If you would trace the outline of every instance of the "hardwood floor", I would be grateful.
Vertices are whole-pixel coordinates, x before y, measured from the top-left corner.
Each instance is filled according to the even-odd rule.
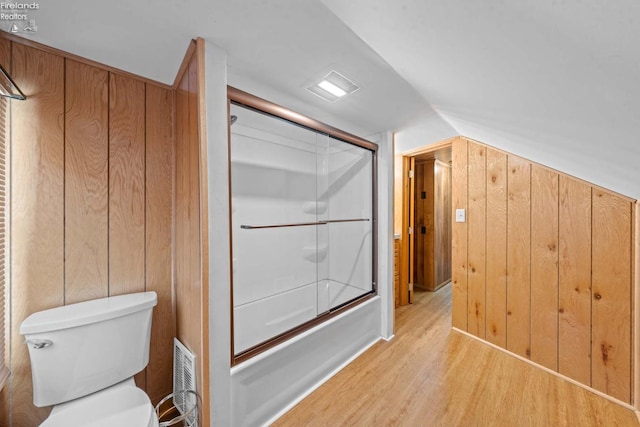
[[[389,342],[380,341],[272,425],[281,427],[288,426],[562,426],[640,426],[634,412],[451,329],[451,284],[435,292],[416,292],[414,305],[396,308],[396,337]]]

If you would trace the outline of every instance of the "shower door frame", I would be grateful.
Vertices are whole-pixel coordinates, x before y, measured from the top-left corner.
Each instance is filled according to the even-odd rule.
[[[377,155],[378,145],[374,143],[283,107],[233,87],[227,85],[227,96],[228,118],[230,118],[231,103],[276,117],[350,144],[369,150],[372,156],[372,290],[357,298],[319,315],[315,318],[235,355],[234,323],[233,280],[233,274],[230,275],[231,365],[236,365],[326,321],[378,295],[378,224],[377,220],[378,208],[377,185]],[[230,120],[227,120],[228,133],[229,193],[229,205],[230,211],[232,202],[231,161],[231,135]],[[233,254],[233,222],[230,212],[229,221],[230,243],[231,251],[229,263],[231,269]]]

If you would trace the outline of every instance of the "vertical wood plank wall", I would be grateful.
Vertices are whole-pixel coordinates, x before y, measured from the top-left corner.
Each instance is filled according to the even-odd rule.
[[[561,175],[559,179],[559,225],[559,251],[558,310],[559,314],[558,331],[558,372],[584,384],[591,384],[591,245],[592,241],[591,216],[591,186]]]
[[[0,424],[10,426],[8,418],[12,415],[13,425],[38,425],[48,414],[49,408],[35,408],[32,403],[32,387],[28,352],[19,333],[20,322],[33,312],[64,304],[64,107],[64,59],[57,56],[11,43],[11,75],[31,102],[11,102],[11,198],[10,202],[11,216],[10,230],[11,236],[11,267],[10,366],[11,376],[9,386],[3,390],[4,409],[0,415]]]
[[[401,244],[399,238],[395,238],[394,241],[394,307],[397,308],[400,304],[400,276],[401,278],[400,269],[400,249]]]
[[[207,240],[202,238],[203,224],[203,194],[206,177],[201,172],[201,149],[204,138],[201,122],[202,113],[201,105],[203,86],[201,62],[203,60],[202,41],[198,40],[198,45],[194,42],[183,63],[183,71],[177,80],[176,107],[176,151],[175,248],[175,285],[176,297],[177,337],[188,349],[196,355],[197,365],[197,389],[204,403],[209,401],[208,392],[207,358],[208,340],[208,322],[206,316],[208,312],[208,298],[206,292],[203,259],[206,249],[205,245]],[[208,425],[209,421],[208,404],[200,412],[201,425]]]
[[[414,218],[415,230],[413,234],[415,245],[414,270],[415,274],[414,287],[425,290],[433,290],[435,286],[435,240],[434,242],[435,230],[434,189],[434,160],[418,161],[415,162],[414,174],[415,184],[415,214]]]
[[[422,159],[416,158],[414,169],[415,188],[414,201],[415,218],[413,239],[415,243],[414,266],[414,287],[424,290],[433,291],[448,283],[451,279],[451,166],[435,159]]]
[[[436,161],[434,173],[435,191],[434,199],[435,235],[435,251],[436,255],[435,276],[435,286],[437,288],[451,281],[451,227],[451,165],[447,163]]]
[[[592,189],[592,379],[592,386],[596,389],[624,401],[630,400],[631,355],[631,309],[632,291],[630,285],[631,281],[632,227],[632,205],[626,200],[598,189]]]
[[[109,292],[108,251],[109,200],[108,196],[109,176],[109,134],[108,87],[109,73],[105,70],[71,60],[65,60],[65,79],[59,83],[65,86],[65,112],[64,116],[65,138],[65,161],[64,165],[65,185],[65,304],[107,296]]]
[[[531,360],[553,370],[558,370],[558,220],[559,204],[558,200],[559,182],[559,175],[536,165],[532,165],[531,174],[531,326]]]
[[[11,382],[0,394],[0,426],[32,426],[41,423],[51,409],[33,407],[30,368],[27,349],[18,331],[21,321],[33,312],[83,300],[136,291],[156,290],[159,300],[154,312],[149,366],[146,374],[138,376],[137,381],[155,402],[171,391],[172,339],[175,333],[171,270],[172,258],[173,130],[174,96],[171,90],[85,62],[49,48],[39,48],[0,38],[0,61],[26,95],[27,101],[11,101],[11,207],[12,211],[10,360]]]
[[[453,209],[467,209],[466,223],[453,223],[453,326],[490,342],[626,403],[633,403],[632,388],[633,363],[631,350],[634,252],[634,200],[588,184],[518,157],[461,137],[453,142]]]
[[[485,300],[486,310],[486,340],[498,346],[506,348],[507,300],[507,155],[493,150],[487,150],[486,157],[487,166],[486,183],[487,187],[486,192],[487,203],[486,218],[486,294],[491,296]]]
[[[468,223],[467,227],[468,233],[467,237],[468,251],[467,262],[468,302],[467,306],[468,316],[468,332],[481,338],[485,339],[486,275],[486,186],[486,149],[482,146],[472,144],[468,145],[468,191],[471,196],[468,199],[468,216],[477,219]]]
[[[468,290],[467,281],[468,229],[467,222],[455,223],[455,215],[456,209],[467,209],[468,203],[468,142],[464,139],[456,139],[452,145],[452,212],[453,216],[452,241],[452,326],[464,331],[468,331]]]

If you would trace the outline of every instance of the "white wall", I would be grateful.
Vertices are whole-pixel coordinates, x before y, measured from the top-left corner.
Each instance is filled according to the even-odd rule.
[[[227,81],[226,53],[211,43],[206,43],[205,71],[206,75],[207,141],[207,177],[209,184],[209,231],[210,341],[210,355],[211,413],[212,425],[233,425],[242,418],[263,421],[278,414],[319,384],[331,376],[346,363],[381,337],[390,338],[393,333],[393,309],[392,288],[393,284],[392,221],[392,137],[390,133],[380,135],[375,138],[380,145],[378,156],[378,214],[379,246],[378,297],[313,330],[307,332],[296,341],[272,349],[266,354],[235,368],[232,378],[229,358],[231,345],[230,328],[230,282],[231,272],[229,263],[231,252],[229,241],[229,184],[226,87]],[[280,96],[257,82],[245,86],[239,79],[234,79],[234,86],[352,133],[366,135],[365,130],[355,129],[341,119],[326,112],[314,111]],[[295,374],[287,375],[288,381],[281,382],[279,392],[275,393],[272,387],[274,374],[287,371],[293,362],[297,367]],[[245,402],[260,402],[254,415],[242,414]],[[252,385],[244,373],[250,373],[257,383]]]
[[[227,104],[227,72],[226,53],[215,45],[205,42],[205,74],[207,137],[207,154],[208,206],[209,215],[208,220],[209,236],[203,236],[209,240],[209,323],[210,387],[210,400],[211,426],[231,426],[230,415],[231,402],[230,357],[230,284],[229,205],[229,183],[227,123],[228,119]]]
[[[394,332],[394,252],[393,219],[394,184],[393,161],[394,156],[393,149],[393,136],[389,131],[368,139],[378,144],[379,148],[377,157],[378,171],[378,245],[378,294],[381,298],[380,325],[380,331],[381,337],[387,340],[392,339]]]
[[[395,132],[395,153],[401,153],[438,142],[459,135],[458,131],[456,130],[440,116],[436,112],[423,116],[417,121]]]

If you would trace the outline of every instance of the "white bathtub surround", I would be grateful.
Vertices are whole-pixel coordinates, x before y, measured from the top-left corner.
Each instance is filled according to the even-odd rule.
[[[261,426],[268,425],[322,384],[368,348],[380,339],[380,319],[381,301],[380,297],[376,297],[315,327],[231,369],[231,397],[232,405],[231,426]]]
[[[305,323],[346,303],[373,291],[373,208],[373,156],[368,150],[234,104],[230,113],[238,118],[231,128],[231,159],[234,335],[234,353],[238,354]]]

